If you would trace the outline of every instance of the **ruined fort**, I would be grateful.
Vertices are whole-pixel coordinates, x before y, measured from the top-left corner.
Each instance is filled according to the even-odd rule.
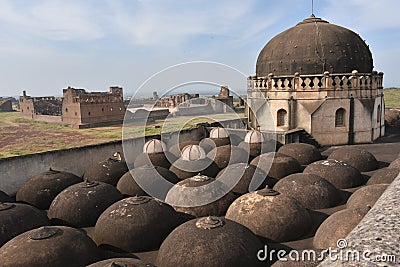
[[[86,128],[116,124],[122,123],[126,109],[123,100],[123,89],[119,87],[110,87],[109,92],[86,92],[85,89],[77,89],[69,87],[63,90],[63,97],[56,97],[52,96],[42,97],[32,97],[27,95],[25,90],[19,100],[20,104],[20,113],[22,118],[51,123],[55,123],[72,126],[78,128]]]

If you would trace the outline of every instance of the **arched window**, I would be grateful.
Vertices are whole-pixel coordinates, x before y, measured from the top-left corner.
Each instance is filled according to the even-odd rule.
[[[377,123],[380,123],[381,117],[381,105],[378,105],[377,110]]]
[[[345,126],[345,109],[341,108],[340,108],[336,110],[335,119],[335,127],[341,127]]]
[[[287,125],[287,111],[284,109],[279,109],[277,113],[277,126],[283,126]]]

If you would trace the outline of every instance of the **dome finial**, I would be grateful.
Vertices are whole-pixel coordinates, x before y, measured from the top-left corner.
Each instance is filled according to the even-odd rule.
[[[311,17],[315,17],[314,12],[314,0],[312,0],[312,4],[311,2],[312,6],[311,5],[312,9],[311,7],[312,11]]]

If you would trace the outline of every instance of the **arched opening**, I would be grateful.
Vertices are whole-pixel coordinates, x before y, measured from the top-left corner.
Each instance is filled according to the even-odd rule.
[[[379,104],[377,108],[377,123],[379,124],[381,120],[381,105]]]
[[[340,108],[336,110],[335,117],[335,127],[341,127],[345,126],[345,109],[341,108]]]
[[[283,126],[287,125],[287,111],[284,109],[279,109],[277,113],[277,126]]]

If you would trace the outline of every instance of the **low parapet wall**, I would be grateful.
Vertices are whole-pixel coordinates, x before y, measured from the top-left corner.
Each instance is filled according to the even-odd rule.
[[[90,165],[99,162],[108,158],[116,151],[123,152],[122,141],[115,141],[106,143],[75,148],[53,151],[22,156],[0,159],[0,189],[10,195],[14,195],[18,189],[26,180],[35,175],[48,170],[50,168],[62,171],[67,171],[79,176],[83,175],[85,169]],[[144,142],[149,139],[154,138],[160,139],[159,135],[154,136],[149,136],[145,138],[142,137],[124,140],[124,151],[128,156],[127,161],[128,165],[132,165],[132,160],[142,151]],[[180,140],[199,140],[205,133],[203,127],[180,131],[179,136]],[[164,142],[167,142],[179,134],[177,133],[170,133],[163,135]]]

